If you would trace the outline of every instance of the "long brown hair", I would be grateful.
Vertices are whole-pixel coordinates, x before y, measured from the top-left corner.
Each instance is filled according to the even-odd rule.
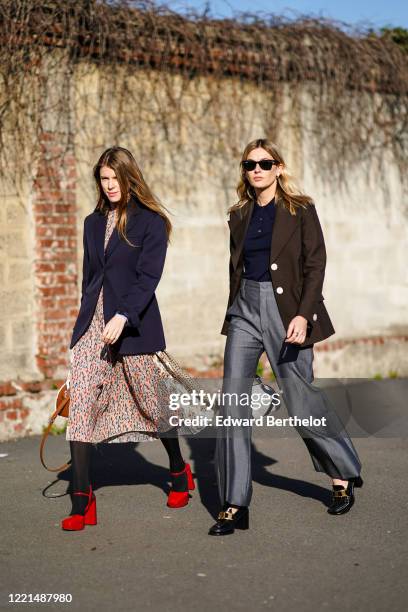
[[[275,199],[276,205],[282,205],[289,210],[292,215],[296,215],[296,209],[301,206],[304,207],[314,202],[311,197],[300,192],[293,182],[291,175],[287,172],[285,163],[283,157],[278,148],[274,143],[265,138],[261,138],[252,141],[246,146],[242,155],[241,162],[247,159],[250,152],[257,148],[262,148],[267,151],[270,155],[284,166],[283,171],[277,179],[277,185]],[[237,193],[239,198],[238,202],[231,207],[228,212],[244,207],[247,203],[256,198],[256,194],[254,189],[250,184],[241,163],[240,166],[240,179],[237,188]]]
[[[117,226],[119,234],[129,245],[133,246],[126,237],[127,209],[127,205],[130,195],[137,197],[138,201],[151,210],[155,211],[164,219],[168,238],[170,237],[172,226],[169,218],[166,214],[167,210],[149,188],[137,163],[130,151],[122,147],[117,146],[106,149],[102,154],[94,167],[93,174],[96,182],[98,193],[98,202],[95,210],[107,214],[110,209],[110,205],[108,199],[103,190],[100,177],[100,170],[102,166],[106,166],[112,169],[115,173],[121,192],[121,199],[116,203],[118,214]]]

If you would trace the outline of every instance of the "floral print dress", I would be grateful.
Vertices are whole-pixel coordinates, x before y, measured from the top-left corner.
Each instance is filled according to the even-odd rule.
[[[66,435],[66,439],[93,443],[106,442],[134,442],[157,439],[159,432],[171,429],[169,418],[172,413],[168,405],[169,389],[168,384],[172,377],[168,367],[168,355],[164,352],[149,354],[118,356],[112,359],[109,345],[104,344],[102,334],[105,324],[103,314],[103,287],[101,287],[95,311],[89,327],[72,349],[70,373],[70,407]],[[108,214],[104,245],[105,250],[116,222],[116,212],[113,208]]]

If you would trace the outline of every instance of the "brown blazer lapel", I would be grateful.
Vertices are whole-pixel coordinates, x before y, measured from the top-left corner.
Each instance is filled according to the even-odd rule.
[[[239,209],[233,214],[228,222],[234,245],[231,255],[231,259],[233,267],[236,268],[243,248],[246,234],[252,214],[254,204],[251,200],[247,205],[240,209]]]
[[[275,261],[280,252],[292,235],[300,222],[300,215],[299,211],[296,215],[291,215],[289,211],[281,205],[277,205],[276,210],[276,214],[272,232],[271,251],[270,258],[271,262]]]

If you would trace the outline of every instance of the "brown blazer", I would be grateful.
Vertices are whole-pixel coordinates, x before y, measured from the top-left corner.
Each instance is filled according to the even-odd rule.
[[[303,315],[308,321],[306,340],[302,346],[307,346],[323,340],[335,333],[333,326],[323,302],[322,290],[326,263],[326,252],[322,231],[314,204],[298,208],[295,217],[282,205],[278,203],[272,234],[270,258],[270,275],[283,325],[286,329],[295,315]],[[230,229],[230,289],[227,309],[231,306],[239,290],[243,268],[243,245],[254,205],[252,200],[243,207],[232,212],[228,222]],[[226,315],[221,333],[227,335],[230,317]]]

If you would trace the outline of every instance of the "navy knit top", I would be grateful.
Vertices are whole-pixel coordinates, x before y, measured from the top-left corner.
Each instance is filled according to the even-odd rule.
[[[245,238],[243,254],[244,260],[243,277],[247,279],[258,281],[270,281],[269,265],[271,244],[273,224],[275,219],[276,210],[275,203],[275,197],[267,205],[261,206],[255,201],[252,215]]]

